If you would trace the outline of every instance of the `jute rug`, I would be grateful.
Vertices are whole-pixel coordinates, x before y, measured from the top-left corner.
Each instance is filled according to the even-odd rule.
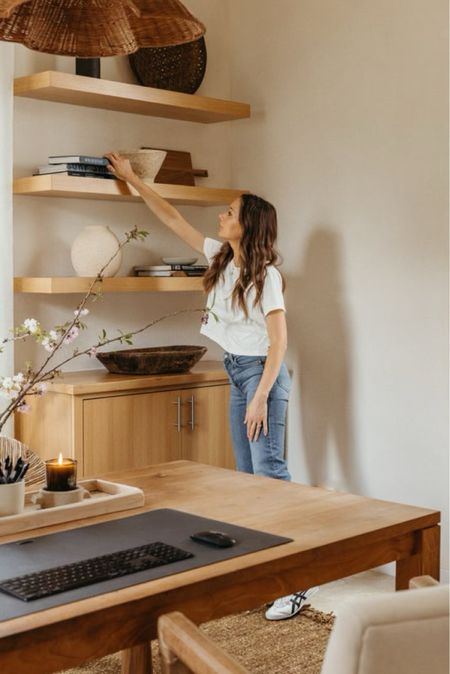
[[[325,614],[306,605],[297,616],[288,620],[272,622],[264,618],[265,607],[215,620],[202,625],[201,629],[245,666],[253,674],[319,674],[325,650],[334,620],[333,614]],[[66,670],[64,674],[120,674],[120,654],[114,654],[92,662],[87,666]],[[152,647],[154,674],[160,674],[158,644],[154,641]]]

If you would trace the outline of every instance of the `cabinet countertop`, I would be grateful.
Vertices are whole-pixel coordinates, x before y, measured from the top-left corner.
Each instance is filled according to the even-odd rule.
[[[64,373],[48,386],[48,392],[62,393],[72,395],[77,395],[126,391],[144,389],[159,389],[167,387],[184,387],[192,384],[227,383],[228,378],[221,361],[200,361],[190,372],[179,374],[141,375],[121,375],[109,373],[105,370],[89,370]]]

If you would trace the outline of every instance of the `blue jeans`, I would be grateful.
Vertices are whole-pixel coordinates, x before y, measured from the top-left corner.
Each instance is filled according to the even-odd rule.
[[[247,427],[244,422],[246,410],[254,395],[262,375],[266,358],[261,356],[241,356],[225,353],[224,360],[224,365],[229,377],[231,386],[230,407],[230,425],[237,471],[246,472],[286,480],[291,480],[284,455],[285,426],[290,386],[290,379],[286,364],[282,364],[277,378],[268,396],[268,413],[267,417],[268,431],[266,437],[262,431],[256,441],[250,441],[247,436]]]

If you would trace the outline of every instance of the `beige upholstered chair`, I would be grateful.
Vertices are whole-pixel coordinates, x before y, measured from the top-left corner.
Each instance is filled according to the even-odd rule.
[[[420,588],[413,591],[404,591],[351,600],[341,609],[330,638],[320,674],[449,674],[448,648],[449,632],[449,586],[440,585],[430,577],[425,576],[411,580],[410,587]],[[158,630],[163,674],[250,674],[246,669],[215,644],[181,613],[175,612],[161,616],[158,622]]]
[[[350,600],[339,612],[326,651],[321,674],[449,674],[449,586],[440,585],[428,575],[411,580],[410,587],[416,589]]]

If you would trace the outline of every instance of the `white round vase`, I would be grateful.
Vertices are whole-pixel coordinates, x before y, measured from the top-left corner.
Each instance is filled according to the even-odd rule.
[[[119,249],[119,241],[113,232],[110,231],[108,227],[101,225],[90,225],[83,228],[73,242],[71,249],[71,258],[72,264],[78,276],[95,277],[103,267]],[[103,276],[108,277],[114,276],[118,271],[120,267],[122,259],[122,252],[120,249],[116,256],[111,261],[103,272]]]

